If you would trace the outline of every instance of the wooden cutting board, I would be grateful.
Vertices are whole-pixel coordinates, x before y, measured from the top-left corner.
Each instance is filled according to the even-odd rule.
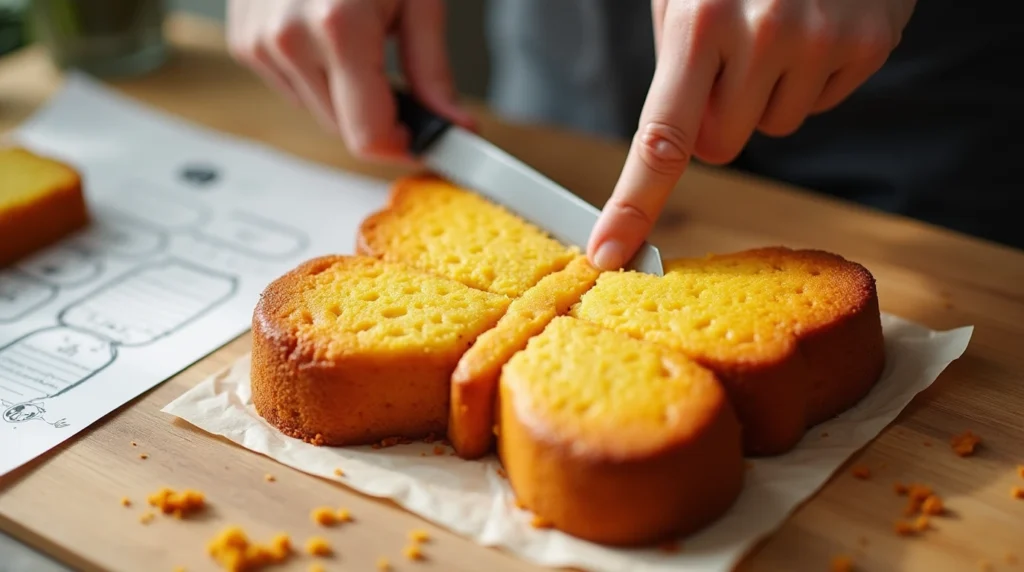
[[[870,480],[856,480],[844,469],[745,560],[742,570],[827,570],[831,558],[840,552],[853,555],[859,570],[977,570],[987,563],[994,570],[1024,570],[1024,563],[1011,564],[1010,556],[1024,560],[1024,501],[1010,499],[1010,487],[1024,485],[1016,470],[1024,454],[1024,254],[915,223],[818,198],[800,191],[694,166],[671,199],[653,238],[668,257],[773,244],[830,249],[865,264],[877,276],[883,309],[940,330],[974,323],[976,332],[966,356],[953,364],[932,388],[917,398],[895,423],[852,461],[872,469]],[[538,569],[508,554],[479,546],[437,528],[387,503],[361,496],[333,482],[299,473],[171,419],[158,410],[198,381],[221,370],[249,348],[244,335],[175,378],[122,408],[52,453],[0,481],[0,528],[77,568],[88,570],[214,570],[204,551],[206,541],[227,524],[239,524],[259,540],[284,530],[298,543],[317,533],[332,541],[338,556],[324,562],[329,570],[373,570],[377,558],[388,557],[398,570],[494,571]],[[400,172],[356,163],[301,110],[291,109],[228,59],[220,30],[208,22],[175,16],[168,27],[177,54],[159,74],[115,84],[146,103],[218,129],[265,142],[305,158],[375,176],[394,177]],[[504,125],[485,113],[484,134],[599,206],[608,195],[626,153],[623,145],[541,128]],[[60,84],[41,51],[33,49],[0,63],[0,132],[16,126]],[[951,515],[934,521],[934,530],[915,538],[899,538],[892,530],[905,502],[891,490],[894,481],[927,483],[946,499]],[[160,517],[147,525],[139,523],[145,496],[161,486],[199,488],[209,496],[212,509],[193,522]],[[349,507],[356,522],[326,531],[311,523],[309,510],[321,505]],[[970,428],[985,439],[976,456],[960,459],[949,450],[948,438]],[[434,540],[425,546],[426,561],[409,564],[401,555],[409,530],[427,529]],[[305,556],[284,569],[306,570],[313,560]],[[130,508],[120,505],[122,496],[133,500]]]

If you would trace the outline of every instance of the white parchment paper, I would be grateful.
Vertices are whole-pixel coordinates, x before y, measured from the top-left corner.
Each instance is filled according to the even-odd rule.
[[[972,326],[939,333],[890,315],[882,315],[888,362],[880,382],[858,406],[814,429],[794,451],[780,457],[753,460],[742,495],[730,511],[710,527],[686,540],[682,551],[672,554],[656,549],[634,550],[613,549],[585,542],[553,530],[537,530],[529,525],[530,515],[515,508],[509,482],[497,474],[498,461],[492,456],[479,461],[464,461],[452,455],[433,455],[434,445],[418,443],[382,449],[316,447],[284,436],[262,419],[252,407],[249,380],[249,356],[244,357],[227,370],[204,381],[165,407],[163,411],[181,418],[210,433],[223,437],[301,471],[331,479],[335,468],[344,468],[344,483],[365,494],[391,499],[410,511],[486,546],[500,546],[531,562],[551,566],[571,566],[598,572],[657,572],[674,570],[730,570],[758,540],[774,531],[799,504],[816,492],[848,457],[880,433],[918,393],[928,387],[949,364],[964,353],[973,332]]]

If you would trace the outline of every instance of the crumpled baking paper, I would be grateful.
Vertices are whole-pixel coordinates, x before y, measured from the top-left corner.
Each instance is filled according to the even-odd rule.
[[[369,447],[343,448],[316,447],[282,435],[258,415],[252,405],[249,380],[250,363],[248,354],[225,371],[202,382],[166,406],[163,411],[187,421],[206,432],[225,437],[253,451],[310,474],[333,479],[336,467],[344,467],[343,483],[364,494],[390,499],[413,513],[486,546],[499,546],[532,563],[555,567],[572,567],[597,572],[656,572],[681,570],[731,570],[754,544],[777,528],[798,505],[815,493],[848,458],[880,433],[918,393],[928,387],[951,362],[964,354],[974,329],[970,326],[939,333],[894,316],[882,314],[888,366],[873,391],[854,408],[808,432],[803,441],[790,453],[772,458],[752,459],[742,495],[728,513],[698,534],[686,539],[680,552],[672,553],[657,549],[614,549],[586,542],[551,529],[534,529],[529,523],[531,515],[516,508],[509,482],[498,474],[499,463],[494,456],[470,462],[448,454],[434,455],[434,444],[417,443],[374,450]]]

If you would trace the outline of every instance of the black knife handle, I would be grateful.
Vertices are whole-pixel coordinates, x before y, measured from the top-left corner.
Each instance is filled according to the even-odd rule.
[[[420,103],[409,93],[397,88],[392,88],[396,99],[398,120],[409,129],[411,137],[410,150],[414,155],[418,155],[432,144],[435,139],[446,131],[452,125],[448,120],[432,112]]]

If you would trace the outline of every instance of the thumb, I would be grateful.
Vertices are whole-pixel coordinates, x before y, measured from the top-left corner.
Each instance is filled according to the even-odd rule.
[[[694,41],[686,27],[668,27],[663,30],[662,45],[655,74],[641,115],[640,126],[633,139],[620,177],[591,234],[587,251],[592,264],[604,270],[619,269],[629,262],[651,231],[668,197],[689,164],[705,107],[717,74],[718,62],[715,52]]]
[[[456,102],[456,93],[446,46],[444,0],[407,0],[403,4],[400,26],[400,49],[403,66],[413,92],[420,101],[435,112],[466,128],[475,128],[475,122],[471,115]]]

